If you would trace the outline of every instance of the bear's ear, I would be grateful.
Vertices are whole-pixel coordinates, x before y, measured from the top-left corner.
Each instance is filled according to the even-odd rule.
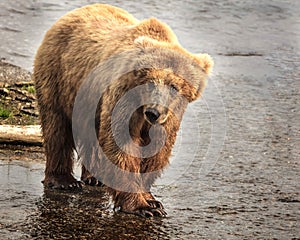
[[[211,57],[207,54],[196,54],[193,56],[195,56],[194,58],[198,64],[202,67],[206,74],[209,75],[212,71],[212,69],[214,65],[214,63]]]
[[[137,37],[134,41],[134,45],[137,47],[143,48],[150,47],[154,47],[162,44],[160,43],[156,40],[146,36],[141,36]]]

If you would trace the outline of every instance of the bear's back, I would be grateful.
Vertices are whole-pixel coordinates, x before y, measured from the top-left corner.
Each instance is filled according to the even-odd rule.
[[[124,26],[137,24],[139,21],[126,11],[120,8],[105,4],[94,4],[86,6],[74,10],[68,13],[57,21],[62,23],[66,22],[69,24],[74,23],[74,25],[79,24],[87,24],[86,27],[90,24],[98,24],[99,27],[104,27],[108,29],[117,26]]]
[[[113,37],[119,40],[132,40],[127,43],[132,43],[134,39],[140,36],[146,36],[161,41],[177,44],[179,44],[176,36],[168,25],[154,18],[151,18],[140,21],[126,11],[120,8],[105,4],[94,4],[86,6],[73,10],[62,17],[54,24],[52,28],[56,29],[55,34],[57,34],[57,30],[61,29],[63,34],[68,35],[72,34],[76,36],[87,36],[92,37],[95,41],[99,40],[101,41],[106,40],[110,41]]]

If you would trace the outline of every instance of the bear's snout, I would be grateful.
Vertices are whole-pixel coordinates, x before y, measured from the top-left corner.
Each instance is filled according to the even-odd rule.
[[[151,124],[163,124],[166,120],[168,116],[168,110],[166,107],[159,105],[150,105],[152,106],[147,105],[149,106],[144,106],[144,116],[146,120],[147,121]]]

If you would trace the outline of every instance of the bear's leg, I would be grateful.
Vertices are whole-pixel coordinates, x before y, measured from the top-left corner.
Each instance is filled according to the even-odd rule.
[[[148,190],[145,186],[141,175],[139,174],[140,170],[140,159],[138,158],[131,157],[127,155],[122,160],[118,162],[119,167],[124,170],[125,170],[124,175],[120,172],[118,176],[111,178],[110,177],[111,181],[117,181],[117,186],[121,187],[120,186],[120,182],[124,191],[120,191],[109,188],[108,189],[113,198],[115,204],[115,208],[119,208],[123,212],[135,214],[147,217],[156,216],[164,216],[166,215],[165,211],[161,208],[154,207],[154,204],[150,205],[144,196],[145,192]],[[112,170],[112,172],[107,172],[103,175],[105,176],[104,182],[109,181],[109,177],[115,174]],[[128,174],[129,171],[135,174]]]
[[[72,176],[73,170],[73,154],[74,146],[72,134],[72,130],[70,121],[61,110],[55,109],[57,111],[53,111],[49,110],[41,111],[41,122],[44,140],[44,144],[46,155],[46,161],[45,178],[43,182],[45,187],[60,189],[78,189],[82,187],[80,182],[79,182]]]
[[[151,172],[151,174],[149,175],[143,175],[143,183],[147,191],[143,193],[144,198],[151,207],[160,209],[164,209],[163,204],[159,201],[155,199],[155,198],[150,191],[151,188],[156,179],[160,176],[162,168],[166,166],[168,162],[162,162],[155,158],[151,158],[144,160],[141,164],[141,171],[142,173]]]

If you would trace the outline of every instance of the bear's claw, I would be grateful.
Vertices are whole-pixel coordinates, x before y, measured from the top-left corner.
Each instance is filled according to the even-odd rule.
[[[62,184],[59,186],[55,185],[51,186],[48,185],[48,187],[55,189],[66,190],[81,190],[84,184],[83,182],[79,181],[72,183],[68,185],[69,184]]]
[[[42,181],[42,182],[46,188],[49,188],[63,190],[81,190],[84,183],[81,181],[77,181],[74,177],[70,176],[69,177],[63,176],[49,176],[51,177],[46,177],[44,181]]]
[[[153,199],[149,199],[148,201],[147,199],[147,203],[153,208],[158,209],[162,209],[163,211],[164,207],[163,204],[159,201]]]
[[[164,211],[166,210],[155,208],[151,208],[147,209],[141,209],[136,212],[136,214],[143,217],[147,217],[147,218],[156,216],[159,217],[164,217],[168,214]]]
[[[87,185],[94,186],[101,186],[99,187],[103,186],[103,183],[96,178],[94,177],[88,177],[81,180]]]

